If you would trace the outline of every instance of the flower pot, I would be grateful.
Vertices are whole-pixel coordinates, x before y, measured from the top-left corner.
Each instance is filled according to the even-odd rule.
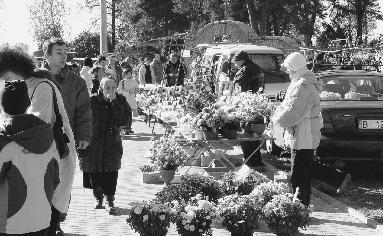
[[[222,135],[224,138],[233,139],[237,139],[238,134],[237,131],[238,130],[222,130]]]
[[[200,236],[204,235],[202,234],[197,231],[193,231],[195,232],[191,232],[179,234],[179,236]]]
[[[195,130],[195,138],[199,140],[213,140],[218,139],[218,134],[212,131],[208,130]]]
[[[160,170],[160,174],[162,177],[164,181],[165,185],[170,185],[171,181],[174,179],[175,171],[176,170]]]
[[[278,236],[293,236],[297,235],[298,231],[298,227],[286,227],[282,229],[270,230],[273,232]]]
[[[250,134],[250,135],[254,134],[254,133],[258,135],[262,135],[264,132],[266,128],[266,124],[262,123],[264,124],[247,123],[243,123],[242,125],[241,123],[241,128],[242,128],[245,134]]]
[[[143,173],[142,172],[143,176],[143,183],[151,184],[158,183],[162,183],[164,182],[160,175],[161,174],[157,171],[153,171],[155,172]]]
[[[167,234],[167,229],[166,232],[162,233],[160,232],[157,234],[153,234],[153,232],[151,232],[139,233],[140,236],[166,236]]]

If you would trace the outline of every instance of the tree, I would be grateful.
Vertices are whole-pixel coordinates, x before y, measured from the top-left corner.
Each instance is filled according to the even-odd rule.
[[[71,50],[75,51],[77,57],[84,57],[88,56],[92,57],[96,57],[99,55],[100,49],[100,37],[99,33],[92,33],[88,31],[85,31],[81,33],[71,42],[70,41]],[[108,41],[108,51],[110,51],[112,47],[111,40],[109,36]]]
[[[355,36],[355,42],[359,45],[363,43],[363,37],[362,39],[363,32],[368,32],[369,28],[374,26],[370,23],[376,20],[383,20],[383,13],[379,9],[379,0],[350,0],[343,2],[332,0],[332,6],[335,12],[335,17],[342,20],[347,22],[348,34],[351,40],[352,34],[352,29],[354,25],[356,29]],[[343,17],[345,16],[353,16],[351,17]]]
[[[339,39],[346,39],[347,37],[346,33],[344,30],[344,28],[340,27],[339,24],[335,24],[335,26],[332,25],[327,23],[323,23],[323,27],[324,29],[319,35],[317,41],[317,46],[319,47],[326,48],[330,46],[331,45],[329,45],[332,40]]]
[[[42,49],[42,46],[45,41],[52,37],[62,37],[63,33],[64,17],[66,12],[64,0],[34,0],[29,8],[30,12],[30,16],[32,27],[34,34],[34,38],[38,44],[39,49]]]

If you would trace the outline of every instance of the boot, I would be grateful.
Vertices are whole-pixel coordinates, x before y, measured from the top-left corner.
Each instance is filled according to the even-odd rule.
[[[108,208],[109,214],[111,214],[112,215],[116,213],[116,209],[114,205],[114,199],[115,201],[114,195],[107,195]]]
[[[95,207],[95,209],[101,209],[105,208],[103,206],[103,199],[104,197],[102,192],[102,188],[98,187],[95,189],[93,189],[93,194],[97,202],[97,203]]]

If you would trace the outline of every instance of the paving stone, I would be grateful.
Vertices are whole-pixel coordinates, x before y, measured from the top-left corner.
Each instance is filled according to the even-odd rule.
[[[92,236],[120,236],[138,235],[127,226],[126,219],[132,202],[137,201],[154,199],[155,193],[163,188],[164,184],[146,184],[142,183],[142,175],[138,168],[138,166],[150,163],[150,159],[144,157],[147,150],[149,139],[164,133],[164,128],[157,124],[154,130],[156,135],[151,133],[152,128],[141,121],[134,121],[133,126],[135,134],[123,137],[124,154],[122,160],[122,167],[119,173],[115,204],[118,210],[115,216],[109,215],[105,209],[94,209],[95,203],[91,190],[82,188],[82,173],[78,168],[76,171],[72,194],[70,207],[66,221],[62,223],[62,228],[67,236],[83,236],[87,235]],[[345,211],[318,195],[313,194],[312,200],[315,210],[312,216],[312,224],[305,230],[300,230],[299,235],[364,235],[383,235],[374,229],[370,228],[365,224],[353,218]],[[213,229],[213,236],[220,236],[230,235],[230,233],[223,229]],[[168,235],[173,236],[178,235],[173,224],[169,231]],[[269,232],[255,232],[254,235],[261,236],[275,235]],[[233,153],[237,153],[239,148],[235,148]]]

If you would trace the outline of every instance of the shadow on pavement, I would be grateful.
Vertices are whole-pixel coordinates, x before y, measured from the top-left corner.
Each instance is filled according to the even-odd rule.
[[[314,217],[311,217],[311,221],[309,222],[309,226],[312,225],[316,225],[331,224],[336,225],[334,224],[342,225],[346,225],[355,227],[360,228],[372,228],[367,225],[368,224],[355,222],[346,221],[342,221],[331,219],[322,219],[324,218],[318,219]]]
[[[116,207],[116,213],[113,214],[114,216],[118,216],[129,215],[131,211],[131,209],[129,208],[124,208]]]

